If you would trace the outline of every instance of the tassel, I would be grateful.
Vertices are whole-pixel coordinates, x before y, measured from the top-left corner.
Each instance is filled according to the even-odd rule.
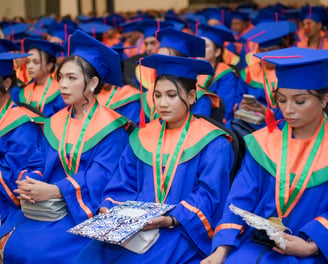
[[[276,130],[278,123],[275,118],[275,116],[273,112],[270,108],[267,108],[267,110],[265,116],[265,121],[267,125],[269,133],[272,133],[275,128]]]
[[[139,126],[140,128],[144,128],[145,126],[145,114],[143,106],[143,90],[142,83],[141,66],[141,62],[142,58],[140,58],[139,61],[139,66],[140,82],[141,99],[141,108],[139,118],[140,119],[139,122]]]

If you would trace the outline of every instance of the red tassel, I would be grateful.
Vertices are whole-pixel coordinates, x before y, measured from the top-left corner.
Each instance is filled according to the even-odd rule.
[[[268,107],[265,115],[265,121],[267,125],[269,133],[273,132],[273,130],[277,128],[277,125],[278,123],[275,118],[273,111],[269,108]]]

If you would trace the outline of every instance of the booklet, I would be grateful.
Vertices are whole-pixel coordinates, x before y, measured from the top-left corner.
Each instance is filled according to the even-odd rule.
[[[127,201],[112,208],[108,214],[99,214],[79,224],[68,230],[68,232],[105,242],[115,244],[122,244],[146,226],[149,220],[163,215],[174,208],[176,206],[151,202],[131,201]]]
[[[276,218],[272,218],[266,219],[250,212],[242,209],[232,204],[228,208],[235,214],[241,216],[244,221],[250,226],[256,229],[261,231],[265,231],[267,237],[263,237],[263,232],[257,232],[257,235],[254,241],[270,246],[278,245],[282,249],[286,248],[285,240],[280,232],[284,232],[285,230],[289,230],[287,227],[283,226],[281,220]],[[270,244],[268,240],[272,241],[271,245]]]

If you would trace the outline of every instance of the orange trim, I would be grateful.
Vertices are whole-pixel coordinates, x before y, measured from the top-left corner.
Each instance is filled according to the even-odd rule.
[[[76,196],[80,206],[85,212],[87,214],[88,218],[91,218],[93,215],[91,211],[84,203],[82,198],[81,189],[79,185],[72,177],[68,176],[67,177],[67,178],[72,184],[75,187],[76,191]]]
[[[327,230],[328,228],[328,220],[325,218],[320,216],[320,217],[315,218],[315,220],[316,220],[322,224]]]
[[[189,210],[197,214],[197,215],[200,219],[205,227],[206,230],[210,238],[212,238],[214,235],[212,228],[209,222],[203,212],[199,209],[191,205],[185,201],[181,201],[181,204]]]
[[[3,187],[8,195],[12,200],[18,207],[20,206],[20,202],[11,191],[10,189],[5,182],[2,176],[2,172],[0,170],[0,182]]]
[[[106,201],[110,201],[115,204],[123,204],[123,202],[116,201],[113,199],[109,197],[108,197],[104,200]]]
[[[214,230],[214,235],[221,230],[226,229],[235,229],[240,230],[240,233],[243,233],[243,226],[241,225],[229,223],[227,224],[222,224],[216,227],[215,232]]]
[[[4,252],[5,246],[7,242],[13,231],[13,230],[7,234],[0,239],[0,259],[1,263],[2,263],[4,255]]]
[[[22,170],[19,175],[17,179],[19,182],[23,176],[26,171],[27,173],[27,170]]]
[[[36,173],[37,174],[41,177],[43,176],[42,172],[38,171],[32,171],[32,173]]]

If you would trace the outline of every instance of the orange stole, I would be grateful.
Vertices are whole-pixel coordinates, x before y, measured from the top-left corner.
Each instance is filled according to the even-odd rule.
[[[260,146],[269,158],[271,160],[276,164],[280,163],[281,156],[282,142],[282,131],[278,129],[273,130],[270,134],[267,128],[264,128],[253,133],[253,135]],[[311,150],[311,144],[310,146],[311,139],[304,140],[292,138],[288,146],[288,163],[290,167],[291,173],[300,174],[303,168],[298,165],[304,164],[308,157]],[[318,151],[319,156],[315,158],[315,164],[314,171],[322,169],[328,166],[328,161],[326,155],[321,154],[327,152],[328,148],[328,123],[326,123],[324,137]]]
[[[95,136],[104,128],[109,124],[121,117],[121,115],[114,111],[106,107],[99,106],[95,112],[89,124],[85,133],[85,142],[89,140]],[[59,142],[61,141],[67,116],[69,111],[67,107],[54,114],[50,119],[50,123],[51,129],[53,133]],[[83,125],[82,120],[79,120],[72,118],[69,128],[68,134],[67,143],[72,144],[76,142],[77,138],[77,134],[80,130]]]
[[[142,94],[139,90],[134,87],[130,85],[126,85],[122,87],[117,87],[117,89],[114,95],[108,104],[108,101],[113,91],[114,86],[112,86],[110,90],[105,89],[101,89],[99,94],[97,94],[97,99],[99,103],[99,104],[104,105],[109,107],[114,104],[120,101],[123,101],[135,95]],[[120,106],[124,105],[130,102],[128,99],[126,102],[119,105]]]
[[[224,63],[219,63],[216,68],[215,71],[214,76],[212,80],[214,80],[223,72],[231,69],[231,67]],[[205,86],[208,84],[206,83],[209,76],[210,75],[198,75],[197,78],[197,82],[196,86],[198,87],[205,88]],[[213,83],[209,84],[212,85],[212,84]]]
[[[321,31],[320,34],[321,39],[319,44],[320,46],[315,48],[313,47],[309,47],[308,44],[308,38],[306,37],[302,40],[297,43],[297,47],[305,48],[322,49],[328,49],[328,40],[325,35],[325,32]]]
[[[251,84],[251,82],[255,82],[259,83],[263,85],[263,71],[261,66],[260,63],[255,63],[245,68],[246,75],[246,79],[244,80],[247,84]],[[271,70],[267,69],[266,70],[266,74],[270,82],[274,82],[276,79],[276,77],[274,69]]]
[[[213,130],[219,130],[219,128],[210,123],[203,119],[192,118],[188,132],[183,145],[183,149],[187,149],[193,146],[197,143]],[[139,134],[138,136],[143,147],[143,148],[152,153],[156,152],[157,146],[157,142],[154,142],[154,139],[158,139],[160,134],[162,124],[157,119],[147,124],[145,128],[139,130]],[[166,131],[163,152],[165,154],[169,154],[173,153],[175,149],[183,128],[183,127],[173,129],[167,129]]]

